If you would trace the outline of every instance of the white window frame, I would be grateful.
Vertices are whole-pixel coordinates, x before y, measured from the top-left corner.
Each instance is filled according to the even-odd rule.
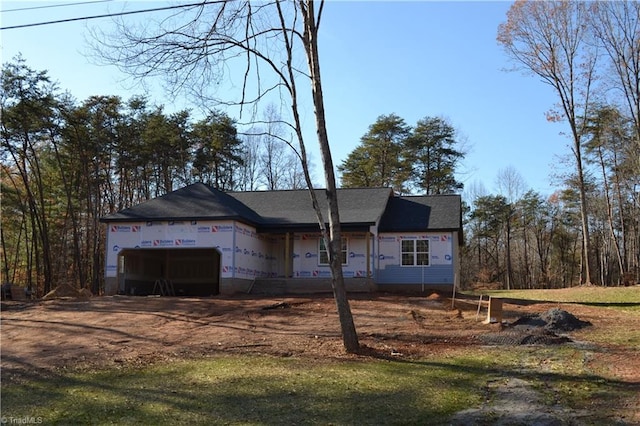
[[[430,241],[427,239],[401,239],[400,244],[400,263],[402,267],[430,266]],[[426,244],[426,250],[419,250],[425,248],[418,246]],[[405,243],[411,243],[411,248],[406,247]],[[411,263],[405,263],[405,261],[409,261],[410,259]]]
[[[329,262],[328,251],[324,242],[324,240],[321,236],[318,240],[318,266],[329,266]],[[348,264],[348,237],[342,237],[342,266],[347,266]]]

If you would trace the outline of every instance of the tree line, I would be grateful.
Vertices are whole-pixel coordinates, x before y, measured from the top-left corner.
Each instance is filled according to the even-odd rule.
[[[539,79],[553,90],[558,102],[548,113],[549,120],[566,122],[574,171],[565,184],[575,193],[565,199],[578,210],[580,246],[577,270],[563,263],[562,274],[579,275],[579,283],[590,284],[628,281],[631,277],[637,282],[640,251],[637,232],[638,210],[638,170],[640,166],[640,92],[640,3],[632,1],[609,2],[549,1],[542,2],[518,0],[509,8],[506,21],[498,27],[497,40],[516,68]],[[571,249],[568,256],[577,250]]]
[[[262,126],[240,130],[237,122],[222,111],[212,111],[197,120],[189,110],[169,113],[140,96],[125,101],[115,96],[93,96],[79,103],[52,83],[46,71],[31,70],[20,57],[2,67],[1,100],[2,225],[1,232],[3,281],[22,283],[41,295],[62,282],[100,292],[103,277],[105,231],[98,220],[103,216],[199,180],[225,191],[308,187],[300,161],[308,158],[290,148],[275,106],[266,107]],[[640,81],[640,4],[633,2],[517,2],[511,7],[505,23],[498,29],[498,41],[519,66],[557,90],[559,105],[548,114],[550,121],[565,121],[571,143],[571,171],[560,177],[559,189],[551,195],[528,190],[513,170],[499,175],[499,194],[466,190],[462,283],[495,282],[506,288],[566,287],[581,284],[620,285],[640,282],[640,93],[635,82]],[[400,194],[433,194],[460,193],[464,187],[457,177],[465,151],[458,132],[445,118],[425,117],[411,127],[396,114],[381,115],[362,136],[359,144],[338,167],[342,187],[391,186]]]
[[[3,276],[6,281],[19,282],[43,294],[62,281],[99,292],[102,286],[104,262],[104,232],[100,217],[200,180],[223,191],[305,188],[297,157],[281,139],[275,107],[267,108],[264,130],[254,127],[240,134],[233,119],[218,110],[195,122],[187,110],[169,114],[141,97],[133,97],[126,102],[115,96],[95,96],[79,103],[57,89],[46,73],[32,70],[21,60],[5,65],[2,74],[2,230]],[[490,195],[481,191],[466,197],[463,283],[498,282],[505,288],[567,287],[581,283],[582,255],[578,184],[572,173],[565,177],[564,188],[547,197],[526,189],[516,170],[499,176],[500,194]],[[640,235],[640,205],[637,192],[640,170],[633,164],[636,141],[631,120],[613,107],[602,107],[591,119],[585,146],[585,162],[588,166],[591,227],[596,239],[597,282],[606,286],[638,282]],[[459,193],[464,186],[457,179],[458,166],[465,154],[456,129],[442,117],[424,117],[412,128],[397,114],[381,115],[362,137],[359,144],[338,167],[343,187],[392,186],[401,194],[436,194]]]
[[[57,88],[46,72],[30,69],[22,58],[17,58],[2,68],[0,100],[1,105],[2,223],[1,233],[3,282],[19,282],[43,295],[62,282],[100,292],[104,273],[104,231],[99,221],[100,217],[161,195],[194,182],[202,182],[224,191],[270,189],[296,189],[307,188],[300,163],[295,152],[284,142],[275,105],[266,108],[262,127],[254,126],[241,133],[234,119],[220,111],[212,111],[203,118],[194,119],[188,110],[166,113],[162,106],[152,105],[145,97],[135,96],[126,101],[116,96],[94,96],[79,102]]]
[[[561,188],[551,194],[544,195],[528,188],[516,169],[509,168],[497,174],[498,194],[488,194],[484,188],[468,188],[464,197],[464,226],[465,244],[462,255],[462,284],[468,286],[477,283],[493,283],[502,288],[561,288],[584,283],[584,271],[579,189],[580,185],[573,172],[561,177]],[[640,168],[636,162],[639,154],[632,121],[610,105],[594,111],[584,141],[584,159],[591,231],[596,242],[593,253],[594,275],[592,282],[603,285],[628,285],[640,281],[640,202],[638,195],[640,184]],[[465,152],[459,133],[448,121],[440,117],[424,117],[412,129],[399,115],[381,115],[362,137],[360,143],[338,167],[344,187],[392,186],[397,193],[434,195],[460,192],[464,186],[457,178]]]

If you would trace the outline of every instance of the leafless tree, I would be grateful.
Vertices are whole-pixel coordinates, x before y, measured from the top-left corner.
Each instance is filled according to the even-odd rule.
[[[609,58],[612,72],[607,74],[612,85],[622,97],[622,102],[627,108],[634,123],[638,143],[640,143],[640,3],[633,1],[617,1],[615,2],[594,2],[590,5],[591,9],[589,22],[596,39],[603,48]]]
[[[237,177],[239,189],[243,191],[253,191],[259,189],[259,170],[260,138],[259,134],[262,130],[254,128],[250,128],[246,133],[242,134],[241,138],[243,141],[243,155],[242,153],[243,162],[242,166],[237,170],[238,175]]]
[[[300,162],[297,157],[295,151],[291,149],[292,145],[289,141],[285,142],[286,138],[281,116],[275,104],[271,103],[266,108],[263,114],[263,122],[264,130],[259,137],[260,141],[259,168],[263,184],[268,190],[287,189],[302,189],[306,187],[304,183],[304,176]],[[311,168],[311,161],[307,164]]]
[[[512,165],[499,170],[497,174],[496,181],[498,192],[506,198],[509,203],[516,203],[522,196],[526,190],[526,184],[521,174]]]
[[[512,234],[514,222],[517,214],[515,206],[524,192],[525,188],[524,180],[517,170],[510,166],[499,170],[496,181],[500,194],[504,196],[508,204],[508,213],[505,222],[505,245],[506,257],[505,261],[506,271],[506,285],[509,290],[513,281],[512,242]]]
[[[617,152],[614,160],[617,164],[622,157],[625,166],[617,165],[613,170],[613,183],[618,204],[622,206],[626,198],[631,201],[625,210],[628,214],[620,221],[622,229],[622,252],[628,255],[620,262],[624,277],[630,270],[636,269],[636,282],[640,274],[640,255],[630,247],[637,246],[638,238],[633,236],[633,229],[639,229],[640,197],[636,188],[640,183],[640,118],[640,4],[636,1],[616,1],[614,2],[593,2],[590,6],[590,27],[594,34],[597,45],[602,47],[610,67],[607,71],[605,82],[608,88],[615,89],[607,91],[614,96],[613,103],[620,104],[620,111],[626,111],[633,124],[634,137]],[[620,180],[620,173],[625,173],[630,179]],[[621,187],[627,186],[628,190],[623,192]]]
[[[346,352],[358,352],[359,344],[345,288],[341,262],[341,230],[333,163],[327,135],[318,47],[318,37],[324,2],[309,0],[252,2],[247,1],[204,0],[196,5],[186,5],[172,12],[170,16],[153,23],[148,21],[142,26],[134,27],[121,20],[114,35],[94,34],[96,53],[109,63],[117,64],[124,72],[139,78],[158,76],[165,78],[171,90],[185,90],[197,95],[204,103],[214,102],[213,98],[208,97],[212,89],[231,76],[240,75],[238,98],[231,100],[223,95],[215,97],[216,103],[239,107],[240,113],[250,112],[255,115],[261,101],[277,99],[289,106],[290,116],[286,124],[297,142],[296,151],[302,165],[312,204],[316,212],[319,226],[329,252],[333,288]],[[322,159],[326,188],[324,192],[314,191],[308,165],[308,159],[300,111],[305,102],[312,102],[315,118],[315,129]],[[326,195],[328,211],[323,213],[316,194]]]
[[[497,39],[511,58],[520,68],[541,78],[543,82],[551,86],[558,96],[559,111],[553,111],[548,114],[550,120],[565,120],[569,124],[578,182],[580,201],[584,271],[583,283],[590,284],[592,278],[590,257],[591,249],[586,191],[583,164],[582,142],[586,132],[586,117],[592,101],[592,88],[595,78],[596,56],[590,48],[589,32],[587,23],[587,4],[582,2],[517,0],[511,7],[507,15],[507,21],[499,26]]]

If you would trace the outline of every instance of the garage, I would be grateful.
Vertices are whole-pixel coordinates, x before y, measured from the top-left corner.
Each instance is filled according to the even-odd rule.
[[[219,294],[220,272],[220,252],[213,248],[158,248],[152,249],[142,248],[122,249],[118,255],[118,288],[120,294],[140,295],[210,296]]]

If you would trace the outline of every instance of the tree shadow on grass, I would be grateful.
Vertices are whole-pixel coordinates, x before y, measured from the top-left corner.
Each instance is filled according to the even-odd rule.
[[[253,374],[227,375],[222,365],[219,372],[215,367],[216,359],[195,365],[180,363],[164,371],[139,369],[119,372],[104,372],[87,375],[69,374],[48,377],[46,382],[35,380],[23,383],[21,387],[9,386],[3,393],[3,406],[6,416],[37,415],[43,417],[46,422],[68,424],[136,423],[151,424],[231,424],[250,423],[270,425],[295,424],[424,424],[437,420],[444,421],[451,413],[451,406],[439,403],[431,393],[435,391],[434,384],[419,380],[411,371],[399,372],[395,369],[370,369],[366,363],[356,362],[339,368],[334,365],[308,368],[303,360],[282,363],[276,360],[276,373],[262,367]],[[445,385],[462,389],[474,388],[473,379],[460,374]],[[398,378],[398,374],[404,377],[405,387],[394,386],[391,381]],[[37,402],[43,411],[24,413]],[[370,374],[376,374],[379,380],[370,381]],[[403,369],[415,370],[415,366],[407,365]]]
[[[40,415],[47,423],[74,424],[132,423],[155,424],[231,424],[250,423],[270,425],[293,424],[444,424],[455,412],[481,403],[486,396],[486,383],[501,378],[516,378],[545,387],[547,392],[553,392],[560,384],[568,388],[593,388],[593,397],[613,402],[621,395],[630,395],[640,391],[640,382],[627,382],[590,374],[573,374],[487,365],[481,361],[457,358],[447,361],[390,359],[372,352],[365,357],[342,362],[310,363],[304,359],[241,356],[213,358],[194,362],[182,361],[169,365],[146,368],[114,369],[90,373],[50,373],[45,377],[30,376],[24,383],[6,385],[2,395],[3,416]],[[606,421],[616,408],[612,404],[607,412],[594,413],[594,421]]]
[[[572,409],[576,414],[576,418],[585,416],[579,412],[588,411],[589,424],[627,424],[623,421],[619,423],[618,414],[623,411],[634,412],[626,404],[636,404],[636,411],[640,406],[640,380],[630,381],[606,377],[596,374],[575,374],[509,366],[488,365],[481,361],[458,358],[454,358],[451,363],[447,362],[398,358],[371,348],[366,348],[363,355],[371,358],[418,365],[427,369],[446,369],[467,375],[476,377],[483,376],[488,384],[497,380],[507,381],[514,379],[526,382],[543,393],[542,397],[550,407],[554,404],[563,404],[571,425],[571,415]],[[520,422],[514,417],[514,423],[508,423],[509,419],[504,420],[509,424],[529,424]]]

